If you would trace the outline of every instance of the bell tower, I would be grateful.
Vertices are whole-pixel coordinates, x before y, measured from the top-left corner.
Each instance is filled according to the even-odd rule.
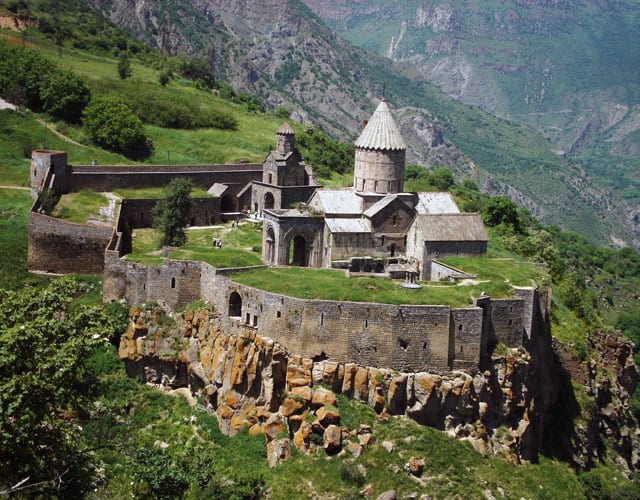
[[[387,194],[403,192],[406,146],[401,136],[399,128],[393,118],[385,98],[383,98],[355,143],[354,190],[358,193]]]

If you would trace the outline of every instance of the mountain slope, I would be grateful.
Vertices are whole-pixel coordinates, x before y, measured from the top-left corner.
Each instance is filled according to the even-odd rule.
[[[274,106],[284,105],[292,109],[294,117],[300,121],[311,120],[349,140],[356,137],[360,124],[372,111],[385,83],[388,89],[388,98],[401,115],[400,121],[409,144],[409,161],[449,165],[459,176],[472,177],[484,183],[487,191],[506,193],[525,204],[547,222],[554,222],[587,235],[594,241],[611,244],[612,239],[632,243],[637,236],[627,219],[627,208],[609,196],[605,202],[580,169],[553,155],[544,138],[521,126],[499,120],[449,98],[429,84],[411,66],[392,64],[387,60],[353,48],[337,36],[300,2],[295,0],[273,0],[258,3],[235,0],[197,0],[178,4],[169,0],[123,2],[119,0],[91,0],[94,6],[121,26],[169,53],[183,51],[206,56],[218,75],[239,89],[254,92]],[[439,129],[450,147],[431,147],[431,141],[425,142],[425,132],[433,124]]]
[[[640,45],[634,42],[640,39],[640,5],[639,1],[588,0],[561,2],[554,0],[508,0],[462,1],[432,0],[384,2],[380,0],[305,0],[310,8],[343,36],[355,44],[395,60],[413,64],[421,74],[453,97],[498,115],[529,124],[541,131],[558,150],[580,161],[601,190],[611,189],[614,196],[622,199],[630,222],[637,223],[640,207]]]

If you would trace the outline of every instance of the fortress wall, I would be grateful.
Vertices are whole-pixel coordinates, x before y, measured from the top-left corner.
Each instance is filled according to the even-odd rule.
[[[423,306],[304,300],[263,291],[236,283],[225,277],[203,269],[202,298],[213,303],[226,316],[230,310],[229,298],[234,291],[242,297],[242,307],[239,318],[226,318],[225,327],[231,328],[241,322],[257,329],[258,333],[280,342],[295,354],[307,357],[387,367],[399,370],[449,369],[449,348],[452,316],[450,308],[445,306]],[[465,332],[458,342],[464,347],[464,361],[468,362],[476,352],[475,366],[479,360],[482,313],[480,309],[472,308],[457,314],[455,325],[464,324],[469,331],[477,330],[475,335]]]
[[[113,235],[114,229],[109,226],[99,226],[69,222],[42,214],[36,212],[37,206],[29,214],[28,249],[28,268],[32,270],[56,273],[102,273],[104,266],[104,253]]]
[[[37,199],[39,192],[46,188],[51,177],[55,175],[64,175],[67,170],[67,153],[63,151],[45,150],[34,150],[32,156],[30,170],[30,176],[31,196],[33,200]]]
[[[452,365],[454,369],[470,369],[477,368],[485,347],[486,349],[486,342],[483,337],[483,313],[481,308],[477,307],[472,308],[456,309],[451,309],[451,334],[452,340],[450,344],[450,357],[453,361]]]
[[[523,345],[523,338],[525,334],[524,322],[525,314],[525,301],[519,298],[511,299],[491,299],[490,316],[489,343],[501,342],[510,347],[517,347]]]
[[[110,191],[116,189],[129,189],[153,187],[163,187],[176,177],[185,177],[190,179],[195,185],[205,189],[209,188],[215,183],[228,184],[231,190],[235,184],[235,195],[247,184],[261,177],[261,170],[225,170],[213,171],[191,170],[177,171],[173,170],[167,171],[146,171],[130,168],[126,171],[118,170],[112,172],[108,170],[80,172],[74,168],[70,175],[56,177],[56,182],[60,190],[80,190],[85,189],[95,191]]]
[[[91,174],[100,173],[114,174],[126,172],[146,173],[150,174],[159,173],[175,173],[179,174],[187,172],[213,172],[262,170],[262,165],[258,163],[231,163],[227,164],[219,164],[177,165],[83,165],[77,165],[68,167],[75,173],[87,173]]]
[[[147,282],[148,266],[140,264],[128,262],[120,259],[118,252],[110,249],[105,252],[105,270],[103,280],[103,302],[110,302],[124,299],[129,305],[144,303],[147,301]]]
[[[154,301],[166,307],[174,310],[193,301],[200,299],[201,262],[170,260],[164,260],[162,266],[153,266],[130,262],[119,259],[116,252],[110,250],[105,253],[105,273],[103,283],[103,301],[108,302],[123,298],[130,304],[134,304]]]
[[[405,371],[477,369],[486,348],[486,332],[493,332],[495,338],[511,347],[522,345],[524,301],[520,299],[491,300],[488,296],[481,300],[483,307],[452,309],[446,306],[428,305],[397,305],[298,299],[257,289],[237,283],[208,264],[194,262],[165,260],[162,266],[148,266],[119,260],[115,251],[107,251],[105,260],[104,301],[124,298],[131,304],[153,300],[174,309],[198,299],[211,303],[223,316],[223,326],[230,332],[250,327],[260,335],[274,339],[296,355],[314,359],[326,359]],[[230,298],[235,292],[241,298],[241,304],[237,313],[230,305]],[[491,328],[484,327],[488,320]]]
[[[152,227],[153,223],[153,210],[158,200],[156,199],[127,199],[122,201],[122,219],[127,225],[129,229]],[[220,221],[220,210],[221,198],[192,198],[192,208],[189,217],[189,225],[200,226],[216,224]]]

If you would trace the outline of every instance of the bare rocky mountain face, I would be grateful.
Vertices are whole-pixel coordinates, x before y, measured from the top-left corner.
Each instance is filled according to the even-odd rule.
[[[386,84],[389,98],[408,144],[407,162],[450,167],[458,178],[472,178],[490,194],[506,194],[525,205],[545,222],[580,232],[601,243],[639,245],[640,238],[639,210],[611,192],[595,185],[585,170],[552,154],[544,139],[533,139],[546,151],[536,167],[542,171],[523,175],[511,167],[517,165],[524,170],[530,162],[538,162],[541,153],[535,151],[533,159],[524,153],[505,160],[519,145],[510,144],[518,139],[493,130],[492,118],[458,103],[428,84],[411,58],[399,58],[413,64],[399,63],[355,48],[338,36],[298,0],[271,0],[264,2],[243,2],[236,0],[194,0],[177,4],[165,1],[86,0],[120,26],[168,54],[184,53],[207,58],[217,77],[239,90],[256,94],[274,108],[283,105],[290,109],[294,120],[311,122],[349,142],[357,137],[363,120],[371,114]],[[422,22],[443,33],[456,24],[446,13],[425,13]],[[356,7],[375,14],[377,7],[365,2],[333,2],[341,15],[348,16]],[[473,77],[474,84],[463,85],[474,95],[487,87]],[[431,140],[433,126],[443,135],[443,140]],[[329,3],[315,1],[311,7],[324,9]],[[482,143],[486,152],[479,158],[477,145]],[[531,181],[532,177],[546,181],[544,186]],[[458,77],[443,78],[451,83]],[[530,133],[523,131],[520,136],[527,138]],[[491,155],[492,148],[501,154]],[[384,34],[375,29],[375,36]],[[453,70],[443,69],[444,74]]]

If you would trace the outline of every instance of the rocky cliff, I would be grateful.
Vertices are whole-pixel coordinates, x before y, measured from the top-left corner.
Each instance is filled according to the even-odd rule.
[[[373,439],[370,428],[342,428],[336,400],[343,395],[371,406],[382,419],[405,415],[422,424],[438,428],[450,435],[470,442],[482,454],[503,454],[515,463],[534,460],[544,445],[545,427],[556,408],[562,377],[561,367],[549,343],[545,340],[527,350],[520,348],[495,354],[485,369],[469,373],[460,371],[443,374],[427,373],[400,373],[382,368],[297,357],[269,339],[256,336],[248,325],[242,334],[230,335],[221,330],[218,314],[208,310],[192,311],[168,319],[162,311],[133,308],[129,329],[120,341],[119,352],[129,374],[153,384],[174,388],[186,387],[206,408],[217,416],[222,431],[232,435],[247,427],[250,433],[264,434],[268,443],[267,453],[270,464],[275,465],[287,457],[293,445],[303,452],[322,448],[329,454],[338,453],[344,448],[357,455]],[[616,374],[613,380],[593,382],[587,365],[577,363],[574,367],[587,378],[579,379],[597,392],[594,402],[600,431],[614,438],[618,452],[629,469],[638,469],[638,438],[634,434],[636,427],[624,405],[638,378],[627,344],[608,340],[602,353],[604,364],[595,362]],[[581,428],[577,425],[574,441],[569,443],[574,455],[586,463],[595,457],[596,449],[581,444]],[[620,403],[612,406],[613,398]]]

